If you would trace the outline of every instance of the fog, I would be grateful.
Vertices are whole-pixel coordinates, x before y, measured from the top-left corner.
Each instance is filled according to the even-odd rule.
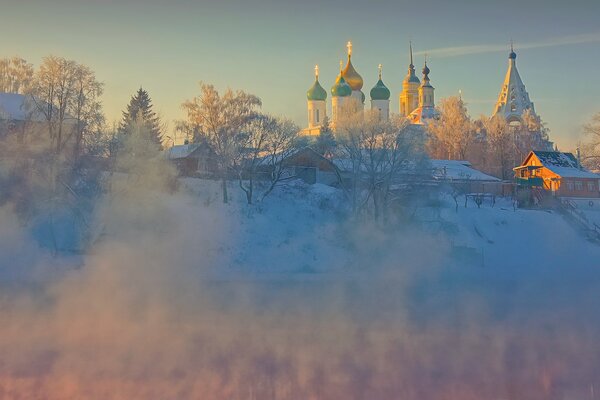
[[[497,262],[484,266],[458,262],[451,254],[452,235],[433,235],[414,225],[391,231],[364,225],[344,215],[308,230],[300,227],[311,222],[301,220],[289,241],[310,241],[322,235],[339,235],[330,251],[344,256],[327,258],[327,265],[314,265],[318,273],[259,273],[264,268],[274,271],[291,263],[272,241],[250,249],[253,266],[235,254],[244,239],[242,226],[253,223],[252,213],[284,224],[270,207],[277,198],[244,212],[235,212],[243,203],[224,206],[183,189],[167,190],[173,172],[158,159],[141,165],[129,164],[129,173],[106,177],[110,191],[98,199],[88,219],[90,235],[84,252],[53,254],[32,230],[31,219],[23,219],[12,199],[5,202],[0,211],[0,399],[284,399],[541,399],[592,398],[600,382],[600,318],[596,311],[600,275],[592,266],[534,265],[522,270]],[[320,263],[309,252],[306,263]]]

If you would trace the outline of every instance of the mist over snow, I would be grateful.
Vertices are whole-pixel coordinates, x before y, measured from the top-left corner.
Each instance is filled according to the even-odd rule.
[[[218,183],[194,179],[180,179],[178,191],[155,190],[157,179],[114,175],[112,193],[101,198],[89,218],[92,245],[82,253],[64,251],[54,256],[39,232],[39,223],[22,223],[10,202],[0,208],[0,326],[0,397],[14,399],[389,399],[570,398],[587,395],[598,382],[600,318],[597,313],[600,248],[586,241],[558,215],[542,211],[514,210],[509,201],[455,209],[452,198],[441,195],[437,201],[416,202],[405,221],[385,230],[354,219],[341,206],[342,194],[329,186],[296,184],[281,186],[261,204],[246,206],[240,190],[228,206],[220,203]],[[66,243],[73,237],[59,234]]]

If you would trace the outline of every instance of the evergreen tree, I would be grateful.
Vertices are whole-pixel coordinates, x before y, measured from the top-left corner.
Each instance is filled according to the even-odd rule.
[[[337,144],[333,133],[329,124],[329,120],[326,116],[321,127],[320,132],[316,139],[316,142],[314,146],[316,151],[320,154],[326,157],[332,156],[335,150]]]
[[[160,126],[160,119],[153,110],[152,101],[147,91],[142,88],[141,87],[131,99],[126,111],[123,111],[123,118],[119,128],[119,133],[125,135],[132,131],[132,126],[133,126],[139,123],[143,124],[149,140],[158,145],[161,146],[162,140],[161,138],[162,134]]]

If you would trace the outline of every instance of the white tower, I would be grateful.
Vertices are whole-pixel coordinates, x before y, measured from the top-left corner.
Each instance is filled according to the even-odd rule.
[[[314,129],[318,134],[318,130],[322,125],[327,115],[326,112],[326,103],[327,93],[323,87],[319,84],[319,68],[317,64],[315,67],[315,81],[312,87],[307,92],[308,123],[308,130],[312,132]]]
[[[342,61],[340,61],[340,74],[336,80],[335,84],[331,87],[332,101],[332,127],[334,128],[339,120],[343,115],[348,105],[353,99],[351,96],[352,95],[352,91],[351,87],[347,84],[343,76]]]

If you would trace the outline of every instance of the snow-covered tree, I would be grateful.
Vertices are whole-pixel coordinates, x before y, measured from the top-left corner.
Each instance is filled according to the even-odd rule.
[[[339,121],[336,128],[336,134],[338,145],[338,154],[346,165],[346,171],[350,173],[350,182],[344,186],[349,195],[354,212],[358,213],[368,209],[372,210],[373,219],[378,222],[385,221],[391,199],[391,188],[394,183],[399,183],[401,171],[414,168],[419,164],[424,153],[423,148],[419,145],[421,136],[416,130],[410,129],[405,118],[399,119],[381,120],[376,110],[349,114]]]
[[[510,179],[512,176],[512,169],[515,165],[515,161],[513,156],[514,150],[514,137],[505,118],[502,115],[498,114],[490,118],[482,117],[481,121],[485,130],[486,150],[486,164],[488,172],[503,179]]]
[[[198,136],[203,138],[215,153],[219,167],[222,186],[223,202],[228,203],[227,181],[235,166],[236,160],[240,152],[240,148],[246,140],[244,135],[249,126],[259,115],[257,110],[262,104],[258,97],[241,91],[234,91],[229,89],[221,96],[213,85],[201,84],[201,94],[183,103],[183,107],[187,114],[188,129],[198,132]]]
[[[162,130],[160,118],[157,115],[153,109],[152,101],[147,91],[142,88],[140,88],[132,97],[125,111],[123,111],[123,115],[119,130],[121,134],[126,134],[131,131],[131,126],[142,122],[146,127],[145,131],[153,142],[162,147]]]
[[[475,127],[467,112],[466,106],[462,99],[458,97],[442,98],[438,107],[440,114],[440,118],[432,120],[426,125],[429,136],[428,147],[429,154],[432,158],[449,159],[467,159],[469,148],[475,137]]]
[[[316,138],[314,145],[314,149],[320,154],[326,157],[330,157],[334,154],[336,146],[336,142],[335,137],[331,128],[328,117],[326,116],[323,121],[319,134]]]
[[[65,158],[72,155],[75,159],[81,152],[87,135],[97,133],[104,121],[100,99],[104,87],[96,78],[94,72],[87,67],[74,61],[59,57],[50,56],[45,58],[34,76],[28,92],[33,108],[32,112],[42,116],[46,123],[51,151],[57,158]],[[68,147],[73,152],[68,154],[63,151]]]
[[[29,89],[33,78],[34,70],[33,65],[21,58],[17,57],[8,58],[0,59],[0,92],[26,94]]]
[[[284,173],[285,169],[284,160],[293,154],[298,148],[298,135],[300,130],[298,126],[288,119],[282,118],[276,118],[270,128],[267,132],[265,140],[264,149],[265,160],[263,164],[267,166],[270,172],[268,187],[262,195],[262,199],[269,195],[276,186],[285,178]]]
[[[581,147],[581,160],[583,165],[590,170],[600,170],[600,112],[599,112],[592,116],[591,121],[584,125],[583,129],[585,135],[583,144]]]

